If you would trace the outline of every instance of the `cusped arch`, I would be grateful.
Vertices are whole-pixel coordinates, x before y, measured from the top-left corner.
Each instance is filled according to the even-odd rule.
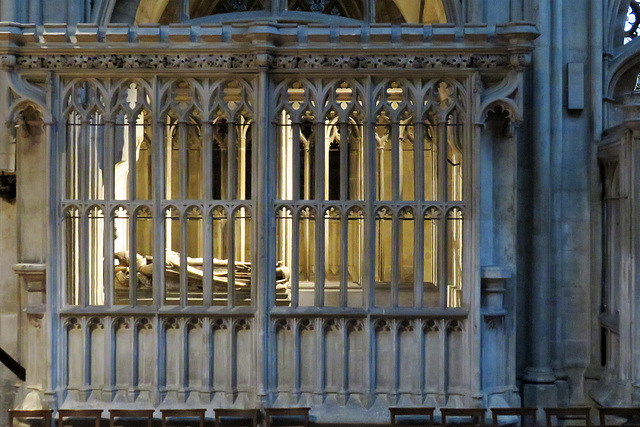
[[[485,123],[492,115],[495,116],[502,115],[504,119],[512,122],[516,124],[520,123],[522,121],[521,112],[517,104],[511,99],[502,98],[494,101],[487,105],[482,112],[481,119],[481,123]]]
[[[51,116],[47,109],[33,100],[24,98],[17,101],[10,106],[8,114],[8,123],[16,124],[17,125],[22,123],[25,124],[36,122],[41,122],[44,124],[51,124],[52,120]]]
[[[7,73],[9,86],[19,98],[15,103],[10,106],[8,116],[10,120],[15,121],[16,113],[20,112],[30,106],[35,110],[39,111],[42,117],[44,123],[48,124],[52,123],[52,115],[47,105],[45,89],[34,84],[27,82],[25,78],[16,73]]]

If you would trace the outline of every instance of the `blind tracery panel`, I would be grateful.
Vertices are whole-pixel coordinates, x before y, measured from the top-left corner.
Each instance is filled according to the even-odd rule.
[[[463,163],[465,119],[465,88],[458,81],[385,80],[321,80],[285,79],[276,85],[277,106],[274,119],[277,130],[276,227],[277,264],[291,270],[290,306],[347,307],[457,307],[462,306],[463,215],[466,207],[463,191]],[[368,223],[371,232],[365,235]]]
[[[248,305],[252,303],[253,234],[251,188],[254,89],[249,82],[239,79],[107,79],[98,81],[94,79],[71,79],[64,81],[62,113],[66,122],[64,140],[65,183],[63,201],[66,284],[64,302],[69,305]]]

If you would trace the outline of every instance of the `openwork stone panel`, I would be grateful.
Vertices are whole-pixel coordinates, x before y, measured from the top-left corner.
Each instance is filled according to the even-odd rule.
[[[445,406],[452,396],[468,396],[473,373],[469,357],[473,331],[466,327],[474,311],[474,285],[469,272],[472,210],[471,178],[474,105],[478,104],[476,75],[410,78],[355,74],[331,78],[276,73],[272,76],[241,74],[208,77],[163,75],[130,77],[111,72],[105,78],[59,76],[60,93],[56,113],[61,125],[56,147],[59,175],[58,240],[62,249],[58,266],[61,380],[60,402],[138,402],[156,406],[174,402],[184,406],[243,407],[266,405],[327,407],[350,404],[371,415],[381,405]]]
[[[285,265],[291,272],[291,307],[462,307],[463,218],[467,209],[464,181],[468,95],[463,83],[455,80],[358,79],[328,80],[285,79],[277,84],[274,122],[277,128],[277,167],[275,211],[277,265]]]
[[[144,79],[74,79],[66,81],[62,91],[62,119],[65,124],[61,147],[65,185],[62,206],[66,259],[66,304],[84,306],[151,305],[252,305],[253,236],[251,191],[254,88],[247,80]]]

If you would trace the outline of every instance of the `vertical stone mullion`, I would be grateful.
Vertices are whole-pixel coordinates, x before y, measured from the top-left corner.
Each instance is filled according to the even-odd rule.
[[[375,159],[376,146],[375,133],[375,115],[374,108],[375,104],[372,92],[374,87],[370,76],[365,83],[365,92],[368,96],[367,102],[365,106],[365,117],[363,129],[364,133],[363,137],[362,152],[364,159],[364,232],[365,239],[362,270],[363,280],[363,306],[367,309],[371,308],[375,301],[374,295],[375,267],[375,206],[374,201],[376,197],[376,188],[375,184],[376,180]]]
[[[165,263],[164,232],[165,222],[163,217],[162,202],[164,198],[166,182],[165,175],[166,151],[164,133],[164,125],[159,108],[159,78],[155,77],[152,81],[152,130],[151,158],[154,162],[152,169],[152,205],[151,210],[153,218],[154,237],[153,248],[154,261],[153,266],[153,281],[152,292],[154,309],[160,308],[165,303],[165,282],[164,277]],[[161,321],[157,318],[157,330],[162,329]],[[157,341],[158,347],[161,341]],[[161,379],[157,378],[158,384]],[[161,334],[158,333],[158,340]]]
[[[79,270],[80,279],[79,284],[79,292],[78,305],[84,307],[89,306],[89,294],[90,284],[88,268],[89,260],[88,241],[89,233],[88,220],[89,210],[86,203],[80,204],[79,213],[79,227],[80,231],[79,252],[80,261]]]
[[[271,83],[267,69],[261,71],[258,77],[250,82],[258,85],[254,97],[254,121],[250,128],[252,139],[251,190],[253,225],[252,263],[258,267],[251,276],[252,290],[252,303],[256,310],[253,337],[255,353],[255,379],[257,394],[257,405],[267,405],[268,393],[271,382],[269,364],[272,359],[272,349],[269,337],[269,313],[275,299],[275,246],[269,237],[275,230],[274,208],[273,203],[277,181],[276,174],[272,174],[277,154],[277,135],[270,119],[272,110],[271,91]]]
[[[203,180],[204,200],[207,201],[211,200],[213,196],[212,169],[212,153],[213,147],[212,124],[210,120],[205,120],[202,125],[202,169],[203,171],[201,179]],[[212,224],[213,220],[208,206],[205,202],[202,213],[203,223],[202,222],[203,244],[203,259],[208,260],[213,260],[213,245]],[[212,270],[212,264],[206,261],[203,265],[203,306],[207,307],[211,305],[213,293]]]
[[[227,335],[227,347],[229,350],[229,358],[227,367],[227,377],[229,380],[226,391],[228,400],[232,401],[231,397],[236,390],[236,369],[237,359],[236,361],[237,352],[235,347],[236,341],[235,332],[235,321],[231,320],[229,323],[229,332]]]
[[[187,265],[187,208],[186,205],[182,207],[182,211],[179,216],[180,236],[180,304],[183,308],[188,305],[188,288]],[[181,176],[186,175],[186,173],[182,173]]]
[[[323,202],[325,199],[325,175],[324,177],[325,151],[320,147],[324,147],[325,137],[325,126],[324,121],[317,120],[314,124],[315,130],[315,195],[316,202],[315,241],[315,277],[316,281],[315,286],[315,306],[320,307],[324,307],[325,267],[325,261],[324,257],[325,253],[325,215],[324,210],[326,206]]]
[[[157,330],[157,351],[158,355],[157,368],[157,381],[159,396],[161,400],[166,395],[167,387],[167,377],[166,373],[167,369],[167,359],[166,354],[167,350],[167,327],[168,329],[167,319],[157,318],[158,325]]]
[[[440,299],[441,307],[447,307],[447,284],[446,269],[449,256],[448,249],[446,246],[446,236],[448,225],[446,220],[447,214],[447,205],[445,202],[442,206],[440,214],[438,233],[438,244],[437,248],[438,260],[438,280],[440,287]],[[438,196],[440,201],[448,201],[447,188],[448,183],[447,170],[447,159],[448,159],[446,135],[446,122],[437,123],[438,141]]]
[[[203,222],[202,226],[203,238],[203,259],[208,260],[213,260],[213,217],[208,205],[205,203],[204,209],[202,213]],[[208,307],[212,305],[213,297],[213,267],[211,262],[205,262],[203,265],[203,306]]]
[[[83,319],[82,323],[83,329],[83,348],[84,352],[83,357],[83,392],[89,392],[91,385],[91,361],[92,357],[91,350],[91,338],[90,336],[91,332],[89,324],[89,319]]]
[[[129,117],[128,128],[128,145],[129,171],[127,179],[128,191],[128,199],[132,201],[136,200],[136,129],[136,118],[134,114]]]
[[[295,200],[305,199],[306,191],[300,193],[300,171],[304,172],[306,177],[308,173],[308,165],[304,162],[307,160],[309,148],[307,145],[305,148],[305,157],[301,162],[300,155],[300,124],[292,122],[291,125],[291,139],[292,161],[292,165],[286,165],[291,167],[292,173],[292,199]],[[308,181],[304,183],[306,188],[308,185]],[[284,198],[287,194],[283,194]]]
[[[438,389],[440,394],[444,397],[448,393],[446,380],[447,376],[447,371],[450,367],[447,361],[447,323],[444,321],[438,321],[439,326],[439,330],[440,352],[441,356],[437,362],[439,364],[439,368],[438,372],[440,373],[438,380]]]
[[[103,172],[104,176],[105,194],[105,206],[103,211],[105,236],[103,240],[104,266],[104,276],[105,308],[110,309],[113,303],[114,263],[113,245],[114,245],[113,227],[112,202],[114,199],[114,158],[113,145],[115,136],[114,129],[114,123],[111,119],[105,121],[103,154],[104,162]]]
[[[422,307],[423,303],[424,263],[424,229],[426,226],[424,219],[424,183],[425,179],[424,154],[424,125],[422,121],[414,120],[414,156],[415,172],[414,177],[415,185],[415,204],[416,210],[414,213],[414,307],[418,308]]]
[[[128,385],[127,394],[129,400],[134,400],[136,395],[137,387],[137,371],[138,367],[137,358],[137,326],[135,322],[135,317],[132,316],[125,319],[129,323],[131,330],[128,341],[131,366],[131,374],[128,379],[129,384]]]
[[[202,379],[201,384],[200,393],[204,394],[206,399],[209,400],[211,396],[212,389],[211,384],[213,376],[213,373],[210,368],[212,364],[210,362],[213,357],[213,353],[209,352],[212,346],[211,333],[210,335],[211,327],[211,317],[202,317],[202,346],[201,350],[203,355],[200,370],[200,374]]]
[[[300,210],[291,208],[292,233],[291,276],[291,308],[297,308],[299,304],[299,270],[300,272],[299,264],[300,242]]]
[[[349,185],[350,173],[348,135],[349,137],[348,128],[348,122],[339,123],[340,129],[340,196],[340,200],[344,201],[349,199]]]
[[[139,336],[141,328],[141,325],[138,324],[137,320],[141,320],[134,317],[131,319],[132,329],[132,366],[131,387],[130,391],[133,395],[132,398],[136,398],[135,397],[139,389],[139,377],[140,355]]]
[[[342,379],[340,387],[339,395],[343,397],[338,400],[344,400],[345,404],[348,400],[349,386],[348,382],[349,368],[349,352],[348,329],[348,322],[343,319],[341,323],[341,327],[343,346],[343,366]]]
[[[318,349],[317,356],[316,365],[318,368],[317,375],[318,373],[317,382],[317,394],[324,398],[326,386],[325,374],[327,366],[326,365],[326,352],[327,354],[325,335],[325,324],[323,318],[318,318],[316,321],[317,339],[316,344]]]
[[[187,177],[188,159],[188,149],[187,134],[188,136],[187,124],[183,121],[179,121],[178,126],[179,168],[179,193],[178,197],[181,201],[187,199],[188,190],[187,192],[188,181]],[[174,194],[172,194],[172,198],[176,198]]]
[[[392,200],[396,201],[400,200],[400,162],[401,156],[400,133],[399,113],[395,116],[392,115],[392,122],[390,125],[390,142],[392,153],[391,159],[392,165],[391,164],[392,172]]]
[[[426,394],[426,371],[425,366],[426,360],[425,343],[426,337],[425,324],[427,320],[423,319],[417,321],[418,327],[416,330],[417,337],[417,341],[419,345],[420,358],[419,359],[420,366],[419,367],[419,384],[420,401],[423,402]]]
[[[164,198],[166,181],[164,179],[166,157],[166,152],[164,144],[164,124],[158,117],[153,130],[153,139],[156,143],[152,144],[152,157],[157,159],[153,168],[155,205],[153,210],[154,214],[154,248],[153,246],[154,259],[158,259],[160,262],[153,262],[153,280],[155,283],[153,287],[153,294],[154,306],[157,308],[165,304],[166,285],[164,276],[165,270],[165,233],[166,227],[163,207],[161,202]]]
[[[179,395],[185,396],[185,391],[188,387],[189,379],[189,330],[190,326],[187,318],[180,319],[181,337],[181,343],[180,341],[181,348],[180,367],[179,388],[178,386]]]
[[[102,392],[102,399],[105,400],[110,401],[112,396],[114,379],[113,375],[113,354],[114,342],[112,317],[108,316],[102,319],[104,323],[104,354],[102,355],[104,363],[103,365],[104,381]]]
[[[392,209],[392,218],[391,222],[392,228],[391,273],[390,294],[391,301],[390,302],[390,306],[395,308],[398,307],[400,274],[399,268],[400,258],[400,213],[399,209]]]
[[[300,394],[301,376],[301,366],[302,360],[301,356],[300,335],[300,323],[299,319],[294,319],[293,323],[294,343],[294,347],[293,351],[294,355],[294,384],[292,392],[297,402]]]
[[[449,225],[446,217],[445,204],[441,212],[437,229],[438,234],[437,237],[437,278],[439,287],[441,307],[447,308],[447,264],[449,256],[447,244],[447,238],[446,240]]]
[[[88,156],[89,134],[89,125],[88,120],[82,116],[81,120],[78,152],[78,178],[79,186],[78,190],[79,194],[79,199],[84,201],[88,200],[89,194],[89,171],[88,167],[89,161]]]
[[[227,251],[228,261],[227,298],[227,306],[230,308],[235,305],[235,235],[235,205],[228,208],[227,215],[228,218],[227,223]]]
[[[212,125],[211,121],[207,120],[202,123],[202,164],[203,174],[202,174],[204,197],[205,200],[211,200],[213,197],[212,163],[213,137]]]
[[[228,191],[227,198],[229,200],[233,200],[237,199],[237,190],[236,185],[238,169],[237,168],[237,163],[238,145],[236,139],[236,123],[230,120],[227,127],[228,131],[227,138],[228,165],[227,186]]]
[[[129,305],[133,306],[137,304],[137,245],[136,232],[137,228],[136,219],[137,215],[134,206],[130,205],[128,214],[129,252]]]
[[[342,212],[340,219],[340,295],[339,306],[345,308],[348,304],[348,258],[349,254],[348,241],[348,220],[349,222],[348,213],[348,209],[345,207]]]

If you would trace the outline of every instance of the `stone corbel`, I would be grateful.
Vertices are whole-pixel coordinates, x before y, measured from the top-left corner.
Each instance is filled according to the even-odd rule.
[[[512,276],[512,272],[509,267],[495,266],[485,266],[481,268],[482,309],[489,313],[504,314],[504,296],[506,289],[506,283]]]
[[[46,295],[46,264],[24,263],[14,264],[13,267],[14,272],[19,276],[21,284],[27,295],[27,312],[32,311],[37,312],[44,308]]]

